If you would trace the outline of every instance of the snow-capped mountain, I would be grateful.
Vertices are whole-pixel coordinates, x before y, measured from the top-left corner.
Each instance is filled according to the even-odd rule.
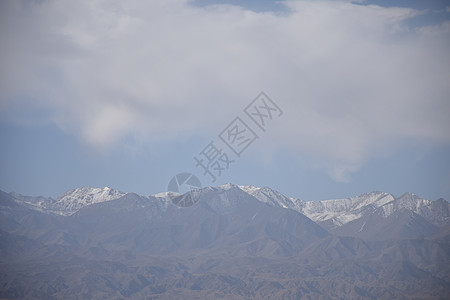
[[[401,228],[413,223],[420,224],[421,229],[416,228],[417,232],[431,232],[434,226],[441,227],[450,224],[449,203],[442,199],[435,201],[427,200],[411,193],[407,193],[397,198],[390,194],[382,192],[372,192],[349,198],[318,201],[305,201],[289,197],[268,187],[242,186],[226,184],[215,188],[208,187],[187,193],[183,195],[169,192],[161,193],[149,197],[141,196],[140,197],[161,203],[155,207],[161,206],[166,208],[171,205],[184,206],[192,205],[200,198],[210,194],[217,194],[221,200],[213,204],[225,210],[234,202],[242,197],[241,192],[271,206],[297,211],[328,230],[344,235],[356,235],[362,237],[368,229],[366,225],[372,222],[371,235],[379,236],[383,227],[374,225],[380,222]],[[14,198],[23,205],[36,210],[66,216],[72,215],[84,207],[121,198],[125,193],[107,187],[101,188],[84,187],[68,191],[57,199],[38,197],[29,197],[11,193]],[[374,234],[374,227],[379,229]]]
[[[371,211],[385,204],[392,202],[395,198],[391,194],[380,192],[374,192],[350,198],[318,201],[305,201],[294,198],[287,197],[279,192],[266,187],[260,188],[252,186],[238,186],[244,191],[253,196],[262,202],[275,206],[292,209],[297,211],[305,215],[316,222],[321,223],[326,223],[333,227],[340,226],[359,218],[367,211]]]
[[[436,225],[443,225],[450,224],[449,209],[448,202],[441,198],[435,201],[426,200],[414,194],[410,193],[406,193],[395,200],[382,206],[383,212],[383,216],[387,217],[399,210],[407,210],[424,217],[426,219],[432,223]]]
[[[304,206],[305,206],[305,202],[295,198],[290,198],[268,187],[264,187],[260,188],[248,185],[246,186],[237,186],[242,190],[250,195],[254,196],[256,198],[260,201],[268,204],[273,206],[292,209],[301,212]]]
[[[317,201],[305,201],[288,197],[278,192],[267,187],[260,188],[252,186],[239,186],[242,190],[258,199],[260,201],[273,206],[286,208],[295,210],[305,215],[314,221],[324,226],[328,229],[336,228],[376,213],[385,219],[400,211],[407,211],[421,216],[434,225],[440,226],[450,224],[449,203],[443,199],[432,201],[424,199],[412,193],[407,193],[397,198],[388,193],[382,192],[372,192],[349,198]]]
[[[94,204],[114,200],[126,195],[122,192],[108,187],[99,188],[83,187],[82,188],[78,188],[68,191],[56,199],[40,197],[35,197],[23,196],[12,192],[11,195],[28,207],[37,210],[51,213],[66,216],[72,215],[83,207]]]
[[[52,205],[51,210],[59,212],[64,215],[70,215],[74,213],[83,207],[92,204],[115,200],[125,195],[123,192],[106,187],[102,188],[95,188],[85,187],[71,190],[65,193],[60,197],[56,199],[55,203]]]
[[[449,203],[443,199],[432,201],[424,199],[411,193],[407,193],[397,198],[390,194],[382,192],[373,192],[345,199],[339,199],[319,201],[304,201],[294,198],[287,197],[278,192],[266,187],[260,188],[249,186],[239,186],[242,190],[252,195],[260,201],[276,207],[281,207],[298,211],[314,221],[332,233],[342,236],[358,237],[367,240],[393,240],[431,236],[440,232],[450,225]]]
[[[345,199],[308,202],[288,197],[267,187],[239,186],[227,184],[219,187],[207,187],[183,194],[163,193],[148,197],[130,193],[125,194],[109,188],[81,188],[70,191],[58,198],[28,197],[0,191],[0,285],[0,298],[67,299],[80,292],[81,298],[104,298],[144,299],[150,296],[163,299],[177,299],[181,295],[187,299],[206,299],[219,297],[229,299],[248,299],[251,294],[257,299],[294,299],[307,297],[313,299],[428,299],[430,295],[437,295],[436,299],[448,299],[450,278],[448,245],[450,241],[448,203],[444,200],[429,201],[412,194],[406,194],[397,198],[385,193],[375,192]]]
[[[338,227],[360,218],[365,214],[369,213],[382,206],[395,200],[393,196],[387,193],[379,192],[373,192],[371,193],[365,194],[350,198],[345,199],[341,199],[318,201],[309,201],[304,203],[304,206],[301,212],[315,221],[321,223],[327,223],[331,227]]]

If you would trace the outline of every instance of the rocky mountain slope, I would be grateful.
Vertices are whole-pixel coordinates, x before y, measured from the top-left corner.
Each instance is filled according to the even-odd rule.
[[[22,204],[27,206],[32,209],[67,216],[73,214],[83,207],[89,205],[114,200],[119,198],[125,195],[125,193],[107,187],[99,188],[84,187],[82,188],[77,188],[66,192],[55,200],[51,198],[25,196],[15,193],[11,193],[12,196]]]
[[[240,188],[263,202],[273,206],[287,208],[300,212],[331,232],[339,235],[359,237],[369,240],[377,240],[411,238],[428,236],[436,233],[450,225],[450,204],[442,198],[432,202],[411,193],[407,193],[397,198],[390,194],[381,192],[373,192],[346,199],[342,199],[318,201],[302,201],[298,199],[287,197],[267,187],[259,188],[248,186],[241,186]]]
[[[217,298],[232,299],[446,299],[450,296],[450,228],[448,224],[448,204],[445,200],[427,201],[409,193],[397,199],[387,194],[372,193],[353,198],[310,204],[304,201],[287,197],[271,189],[226,185],[221,187],[201,189],[185,195],[165,194],[145,197],[131,193],[125,194],[109,189],[77,189],[56,200],[28,197],[0,192],[0,299],[213,299]],[[177,205],[190,197],[194,197],[193,205]],[[361,238],[352,233],[361,228],[361,222],[365,223]],[[389,238],[377,237],[381,229],[390,234]],[[419,228],[423,231],[419,236],[410,233]],[[358,217],[341,218],[339,213]]]

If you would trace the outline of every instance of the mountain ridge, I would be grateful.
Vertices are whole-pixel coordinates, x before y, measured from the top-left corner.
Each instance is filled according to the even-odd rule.
[[[26,203],[33,203],[33,199],[20,200],[9,194],[0,191],[0,298],[5,299],[204,299],[393,299],[447,299],[450,294],[450,234],[449,225],[438,229],[427,220],[445,221],[447,201],[437,200],[430,203],[408,196],[391,205],[389,215],[384,214],[383,205],[387,205],[378,193],[362,197],[360,203],[347,199],[321,208],[361,213],[362,217],[327,230],[325,222],[316,222],[292,208],[305,209],[304,202],[290,198],[269,188],[241,187],[229,184],[221,187],[209,187],[181,195],[169,193],[149,196],[127,193],[115,199],[118,194],[107,189],[94,190],[100,195],[105,195],[105,202],[91,195],[93,189],[79,190],[69,195],[89,195],[79,202],[84,205],[73,213],[65,215],[40,210]],[[68,210],[77,207],[69,196],[68,203],[75,206],[63,207]]]
[[[281,193],[268,187],[261,187],[226,184],[215,188],[221,190],[227,190],[233,188],[238,188],[262,202],[274,206],[294,210],[303,214],[314,221],[324,225],[329,229],[337,228],[361,218],[367,212],[372,213],[376,210],[381,208],[383,217],[387,217],[392,213],[401,209],[406,209],[425,217],[435,225],[450,224],[450,217],[448,211],[448,202],[443,198],[433,201],[424,199],[412,193],[407,192],[397,198],[388,193],[378,191],[365,193],[354,197],[337,199],[304,201],[297,198],[288,197]],[[108,187],[99,188],[83,187],[67,191],[56,199],[42,197],[24,196],[13,192],[9,194],[16,199],[18,203],[40,211],[67,216],[74,214],[80,209],[86,206],[99,203],[116,200],[128,194]],[[178,196],[182,198],[183,194],[165,192],[147,196],[140,196],[146,198],[154,198],[166,202],[171,201]],[[198,189],[198,191],[206,191],[214,188],[210,187]],[[435,216],[440,212],[434,206],[441,206],[441,215]],[[196,191],[188,193],[193,196]]]

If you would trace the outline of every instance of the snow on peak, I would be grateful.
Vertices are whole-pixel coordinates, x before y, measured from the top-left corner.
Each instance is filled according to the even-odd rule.
[[[125,195],[123,192],[106,187],[100,188],[83,187],[71,190],[65,193],[61,196],[48,208],[55,213],[63,215],[70,215],[76,212],[83,207],[88,205],[114,200],[119,198]]]
[[[380,192],[372,192],[349,198],[317,201],[306,201],[288,197],[279,192],[268,187],[257,187],[250,185],[236,185],[228,183],[218,187],[206,187],[190,192],[194,198],[211,193],[218,193],[218,197],[214,197],[213,207],[224,209],[233,205],[236,201],[240,201],[245,194],[271,206],[294,210],[319,223],[325,222],[331,226],[338,227],[380,210],[383,217],[387,217],[401,210],[406,210],[435,219],[436,223],[449,222],[448,212],[437,212],[442,210],[439,206],[433,205],[433,201],[429,201],[411,193],[407,193],[397,198],[388,193]],[[123,197],[125,193],[106,187],[101,188],[83,187],[68,191],[55,200],[50,198],[21,196],[17,194],[16,199],[32,209],[66,216],[70,216],[84,207],[92,204],[110,201]],[[171,203],[173,199],[182,195],[177,193],[165,192],[149,196],[155,198],[166,207]],[[443,200],[441,205],[446,207],[447,202]]]
[[[252,194],[258,191],[259,189],[260,191],[260,188],[250,185],[239,185],[238,187],[245,192],[249,194]]]
[[[383,211],[383,217],[387,217],[394,213],[394,212],[402,209],[406,209],[418,214],[421,214],[421,212],[432,204],[432,201],[424,199],[412,193],[408,192],[399,197],[395,199],[395,202],[388,203],[382,207]]]
[[[390,202],[394,201],[394,197],[388,193],[378,192],[373,192],[364,194],[354,197],[344,199],[340,199],[319,201],[312,201],[306,202],[305,208],[301,212],[313,220],[318,222],[331,221],[336,226],[340,226],[357,219],[361,217],[365,211],[376,209]]]
[[[256,198],[260,201],[270,205],[295,210],[305,215],[311,219],[318,222],[330,221],[338,227],[361,217],[364,210],[371,209],[376,209],[394,200],[393,196],[387,193],[379,192],[374,192],[365,194],[355,197],[345,199],[341,199],[318,201],[303,201],[296,198],[290,198],[270,188],[266,187],[259,188],[252,186],[239,186],[240,189]]]
[[[232,189],[237,187],[237,186],[231,183],[227,183],[225,184],[224,184],[218,187],[220,189],[227,190]]]
[[[273,206],[291,209],[298,211],[303,207],[303,201],[300,201],[299,199],[287,197],[281,193],[268,187],[264,187],[260,188],[254,186],[248,185],[246,186],[238,186],[241,190],[254,197],[260,201],[268,204]]]
[[[240,189],[256,198],[260,201],[270,205],[295,210],[305,215],[314,221],[319,222],[330,222],[336,226],[340,226],[362,217],[364,213],[377,209],[396,200],[392,195],[382,192],[372,192],[349,198],[318,201],[304,201],[294,198],[290,198],[270,188],[266,187],[259,188],[252,186],[239,186]]]
[[[179,193],[169,191],[165,192],[162,192],[152,195],[152,197],[161,198],[165,199],[178,196],[182,195]]]

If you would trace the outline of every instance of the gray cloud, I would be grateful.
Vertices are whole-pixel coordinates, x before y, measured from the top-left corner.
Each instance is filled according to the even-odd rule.
[[[16,102],[52,110],[53,121],[64,130],[74,133],[91,146],[102,149],[120,141],[124,136],[131,135],[140,140],[158,140],[193,134],[214,134],[262,90],[272,96],[287,113],[273,129],[270,141],[266,139],[266,149],[286,148],[313,159],[336,180],[345,181],[369,159],[375,156],[389,154],[407,140],[416,140],[431,143],[448,143],[450,139],[449,128],[450,63],[449,50],[450,23],[420,28],[407,28],[402,22],[421,12],[406,8],[387,8],[359,5],[344,1],[288,1],[289,14],[256,13],[232,6],[191,7],[186,0],[160,1],[84,1],[2,2],[0,34],[1,65],[0,86],[2,92],[0,109],[5,111]]]

